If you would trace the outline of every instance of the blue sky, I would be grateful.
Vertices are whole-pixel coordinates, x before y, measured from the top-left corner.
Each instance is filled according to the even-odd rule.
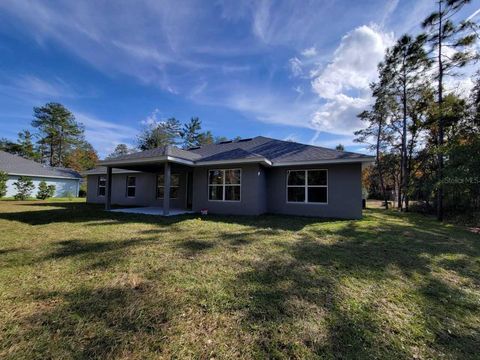
[[[376,77],[376,65],[387,47],[402,33],[418,31],[418,24],[433,8],[433,0],[306,1],[188,1],[27,1],[5,0],[0,3],[0,137],[15,139],[17,132],[30,126],[33,108],[51,100],[65,104],[86,127],[86,137],[104,157],[119,143],[135,144],[135,136],[148,121],[158,121],[173,116],[183,121],[198,115],[205,129],[226,137],[261,135],[330,147],[342,142],[349,150],[364,151],[363,146],[353,143],[353,131],[361,126],[355,115],[367,107],[371,100],[368,85]],[[472,3],[459,14],[465,17],[475,13],[479,6]]]

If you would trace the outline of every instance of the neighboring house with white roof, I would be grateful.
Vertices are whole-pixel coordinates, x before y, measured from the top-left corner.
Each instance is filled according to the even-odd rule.
[[[46,166],[32,160],[26,159],[20,156],[11,154],[0,150],[0,171],[6,172],[8,176],[6,197],[13,197],[17,192],[16,188],[14,184],[20,176],[28,177],[32,180],[35,186],[31,194],[32,197],[35,197],[38,191],[38,186],[41,181],[45,181],[49,185],[54,185],[56,189],[53,197],[61,197],[72,196],[77,197],[79,193],[80,183],[82,176],[76,171],[71,169]]]

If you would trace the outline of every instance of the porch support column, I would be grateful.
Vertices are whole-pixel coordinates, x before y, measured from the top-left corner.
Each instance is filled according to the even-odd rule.
[[[163,213],[164,217],[169,215],[170,205],[170,196],[171,174],[171,168],[170,164],[167,160],[164,165],[164,190],[163,209]]]
[[[107,167],[106,189],[105,209],[106,210],[110,210],[111,208],[111,198],[112,178],[112,167]]]

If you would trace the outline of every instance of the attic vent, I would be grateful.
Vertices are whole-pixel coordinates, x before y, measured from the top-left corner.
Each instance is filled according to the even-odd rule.
[[[237,141],[239,142],[245,142],[250,141],[253,139],[251,138],[244,138],[246,139],[241,139]]]
[[[200,146],[195,146],[197,147],[191,147],[186,150],[193,150],[200,149]]]
[[[223,141],[219,142],[219,144],[223,144],[232,143],[232,140],[226,140],[228,141]]]

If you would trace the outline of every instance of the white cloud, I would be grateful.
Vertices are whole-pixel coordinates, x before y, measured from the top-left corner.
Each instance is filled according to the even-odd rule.
[[[85,134],[86,138],[94,147],[99,153],[100,157],[104,157],[113,151],[116,146],[121,143],[126,143],[129,147],[133,147],[133,143],[138,130],[130,126],[122,125],[112,122],[98,119],[88,114],[78,112],[74,112],[77,121],[81,123],[85,126]]]
[[[362,125],[356,115],[367,107],[371,100],[369,84],[377,78],[377,65],[383,58],[386,48],[393,43],[393,35],[382,31],[375,26],[364,25],[355,29],[344,36],[334,53],[332,61],[325,67],[310,71],[313,78],[311,83],[313,91],[326,102],[315,111],[311,121],[313,126],[318,130],[341,134],[350,134]]]
[[[301,52],[302,56],[309,58],[309,57],[313,57],[317,55],[317,51],[315,47],[310,47],[305,49]]]
[[[370,96],[360,97],[351,97],[341,94],[328,101],[315,112],[311,120],[313,127],[321,131],[336,134],[352,135],[354,131],[362,127],[363,124],[357,115],[368,107],[371,101]]]
[[[49,100],[63,98],[76,98],[90,96],[89,91],[85,91],[81,94],[65,81],[59,77],[54,77],[46,79],[29,74],[27,75],[22,75],[15,78],[8,78],[5,85],[0,85],[0,91],[11,97],[19,98],[23,99],[27,97],[36,99],[40,101],[45,99]]]
[[[157,108],[155,108],[146,118],[141,121],[141,124],[144,125],[149,126],[158,124],[161,120],[160,121],[160,116],[161,114],[159,109]]]
[[[332,99],[337,95],[350,90],[360,90],[364,91],[369,89],[369,83],[375,79],[377,75],[377,63],[383,59],[386,48],[393,43],[393,34],[384,33],[373,26],[363,25],[346,34],[342,39],[340,44],[334,53],[332,61],[313,79],[312,84],[313,89],[321,98]]]
[[[254,34],[262,40],[268,43],[268,34],[267,34],[270,21],[270,1],[266,0],[260,0],[257,2],[257,6],[254,11],[253,22],[253,30]]]
[[[303,72],[301,60],[296,57],[292,57],[294,58],[289,59],[289,63],[291,72],[293,76],[297,77],[301,76]]]
[[[285,141],[298,142],[300,141],[298,136],[296,135],[298,134],[292,133],[288,135],[283,139]]]

